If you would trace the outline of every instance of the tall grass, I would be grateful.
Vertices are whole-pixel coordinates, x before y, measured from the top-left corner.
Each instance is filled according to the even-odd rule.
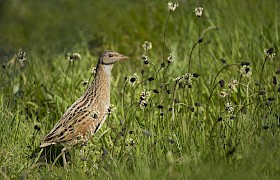
[[[255,0],[251,3],[243,1],[216,1],[193,3],[179,0],[179,6],[174,12],[167,9],[167,2],[155,1],[131,2],[123,0],[115,2],[103,1],[99,3],[88,1],[78,4],[74,1],[56,3],[49,1],[42,4],[31,1],[14,5],[7,0],[4,4],[3,18],[0,25],[2,34],[0,44],[2,69],[0,74],[1,86],[0,102],[1,132],[0,164],[2,178],[45,178],[86,179],[90,178],[107,179],[187,179],[234,179],[238,176],[243,179],[270,178],[279,177],[279,89],[279,64],[278,60],[279,26],[278,3],[271,0],[263,2]],[[105,49],[113,49],[132,57],[127,62],[116,64],[113,73],[111,101],[115,109],[101,129],[80,152],[81,147],[75,147],[70,151],[71,159],[68,170],[63,169],[59,164],[55,165],[44,163],[34,164],[42,137],[49,131],[61,116],[67,107],[81,95],[87,86],[84,80],[92,79],[92,69],[97,62],[98,54]],[[67,61],[67,53],[81,53],[81,59],[73,62]],[[198,6],[205,8],[201,17],[196,17],[193,11]],[[152,48],[144,49],[142,45],[145,41],[152,42]],[[31,27],[30,22],[39,23],[37,27]],[[19,15],[10,16],[15,9]],[[35,10],[38,6],[43,8],[39,11]],[[24,57],[18,51],[27,53]],[[54,13],[48,14],[50,7]]]

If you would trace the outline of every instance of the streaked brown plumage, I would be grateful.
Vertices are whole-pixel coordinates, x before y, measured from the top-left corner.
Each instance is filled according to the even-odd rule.
[[[121,60],[129,58],[125,56],[116,52],[108,51],[101,55],[98,62],[96,71],[95,78],[84,94],[74,103],[69,107],[51,131],[47,134],[42,143],[39,147],[45,147],[59,143],[60,144],[67,148],[75,145],[78,143],[86,143],[91,136],[98,131],[104,122],[106,118],[110,104],[110,91],[111,71],[115,62]],[[63,158],[65,162],[65,157],[63,157]]]

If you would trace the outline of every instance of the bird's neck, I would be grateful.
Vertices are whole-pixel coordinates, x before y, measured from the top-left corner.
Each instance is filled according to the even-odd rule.
[[[110,87],[111,77],[111,73],[113,66],[114,65],[106,65],[98,64],[97,67],[96,71],[95,78],[89,87],[86,94],[95,99],[95,101],[99,101],[101,102],[96,102],[94,103],[99,103],[103,105],[104,106],[109,106],[110,104]]]
[[[98,64],[97,67],[94,81],[102,83],[104,85],[110,86],[111,77],[111,73],[113,66],[114,65],[106,65]]]
[[[111,76],[111,72],[113,67],[113,64],[109,65],[98,64],[97,66],[97,70],[96,73],[97,71],[96,76],[100,75],[99,76],[101,75],[99,74],[103,75],[106,75],[110,80]]]

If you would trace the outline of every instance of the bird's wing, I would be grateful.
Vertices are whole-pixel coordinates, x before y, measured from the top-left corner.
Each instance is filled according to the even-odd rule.
[[[97,114],[93,109],[98,109],[98,108],[94,106],[90,106],[86,105],[89,103],[80,104],[81,103],[80,101],[79,106],[75,105],[76,103],[73,104],[66,112],[50,132],[43,140],[43,142],[40,147],[45,147],[59,142],[75,140],[79,140],[79,136],[83,137],[89,134],[92,134],[99,128],[100,121],[99,123],[100,116],[99,118]],[[88,131],[93,132],[93,133],[89,133]]]

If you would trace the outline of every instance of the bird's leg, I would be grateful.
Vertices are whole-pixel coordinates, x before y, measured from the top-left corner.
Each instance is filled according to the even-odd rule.
[[[53,165],[55,165],[58,159],[62,156],[62,151],[56,158],[53,163]]]
[[[81,155],[79,155],[81,159],[84,159],[84,156],[85,152],[84,154],[85,149],[83,149],[87,146],[87,142],[89,141],[84,141],[81,145],[80,154]]]
[[[65,146],[61,151],[62,156],[63,160],[63,165],[65,170],[67,167],[67,163],[65,155],[65,152],[69,151],[68,150]]]
[[[34,161],[34,164],[36,164],[38,160],[39,160],[44,149],[42,148],[38,154]]]
[[[53,165],[55,165],[58,159],[62,156],[63,161],[63,165],[65,169],[67,167],[67,163],[65,155],[65,152],[68,150],[65,146],[61,151],[61,152],[56,158],[53,163]]]

